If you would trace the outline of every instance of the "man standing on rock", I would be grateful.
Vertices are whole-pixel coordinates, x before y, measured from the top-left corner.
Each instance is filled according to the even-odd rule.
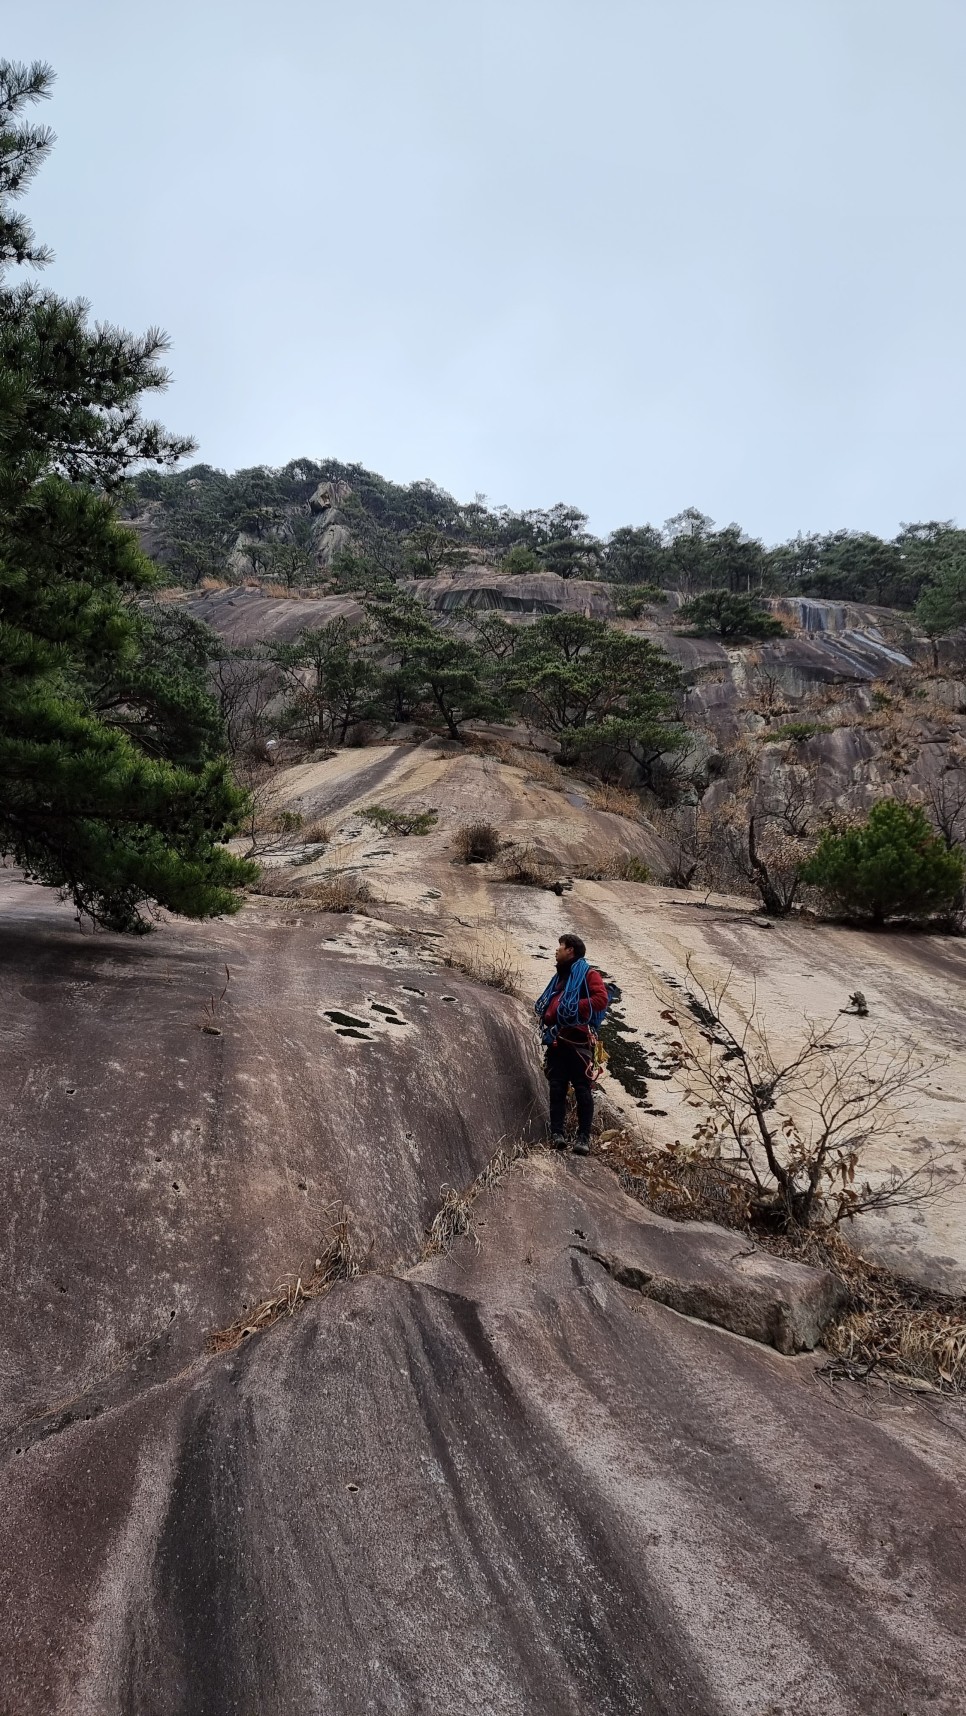
[[[606,1012],[610,999],[601,974],[587,964],[585,943],[573,934],[562,935],[556,954],[556,974],[533,1008],[540,1022],[545,1050],[545,1069],[549,1084],[551,1143],[556,1150],[567,1147],[564,1130],[568,1087],[573,1086],[577,1111],[578,1135],[574,1144],[574,1155],[588,1154],[594,1107],[593,1089],[595,1033]]]

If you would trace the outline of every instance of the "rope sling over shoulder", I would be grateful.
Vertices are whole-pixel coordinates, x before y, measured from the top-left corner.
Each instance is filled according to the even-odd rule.
[[[599,1036],[599,1029],[606,1016],[606,1009],[594,1009],[591,999],[587,979],[591,968],[586,958],[577,958],[571,964],[566,983],[560,995],[554,1023],[550,1025],[543,1024],[543,1015],[554,995],[558,979],[555,974],[534,1005],[534,1011],[541,1026],[541,1037],[545,1048],[552,1049],[557,1043],[561,1028],[585,1027],[588,1033],[588,1053],[584,1056],[580,1045],[572,1044],[587,1062],[587,1077],[593,1083],[600,1077],[608,1058],[607,1052]],[[580,1002],[585,999],[590,1005],[589,1021],[580,1020]]]

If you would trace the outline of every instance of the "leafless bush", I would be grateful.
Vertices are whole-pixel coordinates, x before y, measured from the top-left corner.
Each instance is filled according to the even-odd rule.
[[[488,821],[477,821],[460,827],[456,833],[453,845],[456,858],[465,864],[487,862],[495,858],[500,850],[500,841],[497,829]]]
[[[504,881],[523,886],[550,887],[559,870],[531,845],[524,843],[513,845],[505,854],[501,863],[501,876]]]
[[[927,782],[919,795],[919,799],[936,829],[950,849],[966,844],[966,749],[961,745],[950,745],[940,773]]]
[[[759,665],[755,670],[750,683],[748,706],[768,720],[774,719],[789,712],[792,706],[788,700],[783,673]]]
[[[737,1201],[745,1200],[748,1219],[783,1229],[835,1224],[879,1208],[921,1202],[936,1192],[940,1156],[905,1175],[896,1171],[876,1185],[856,1180],[862,1154],[872,1140],[881,1137],[940,1062],[922,1060],[913,1047],[893,1051],[871,1032],[857,1042],[842,1034],[837,1021],[828,1025],[808,1024],[800,1048],[788,1060],[777,1062],[757,1007],[744,1014],[730,998],[727,983],[709,991],[695,979],[689,960],[686,1000],[661,1014],[679,1032],[669,1051],[676,1057],[689,1100],[708,1109],[695,1130],[687,1154],[697,1163],[717,1163],[722,1174],[733,1182]]]

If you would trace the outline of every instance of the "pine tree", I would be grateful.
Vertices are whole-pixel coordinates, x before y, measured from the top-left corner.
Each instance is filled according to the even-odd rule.
[[[199,637],[188,640],[144,604],[158,576],[116,514],[114,500],[132,466],[174,464],[192,445],[141,417],[140,399],[168,383],[160,362],[167,340],[155,329],[140,337],[89,320],[86,303],[66,301],[31,280],[8,284],[10,265],[41,267],[51,258],[14,205],[53,146],[51,131],[22,121],[23,108],[50,95],[50,67],[0,62],[0,854],[10,855],[31,878],[63,888],[83,912],[110,928],[138,931],[149,927],[139,908],[149,901],[188,915],[204,916],[237,909],[239,886],[252,877],[252,867],[230,855],[221,843],[237,826],[244,803],[221,752],[222,734],[198,673]]]

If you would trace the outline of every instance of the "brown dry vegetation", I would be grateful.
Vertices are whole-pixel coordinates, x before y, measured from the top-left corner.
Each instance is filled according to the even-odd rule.
[[[350,1211],[343,1205],[338,1205],[325,1241],[310,1272],[289,1275],[281,1279],[269,1294],[250,1307],[244,1307],[243,1315],[228,1327],[212,1332],[207,1343],[209,1352],[223,1353],[237,1347],[246,1339],[274,1325],[284,1316],[292,1314],[301,1303],[322,1296],[336,1281],[354,1279],[363,1271],[364,1255],[352,1230]]]
[[[461,826],[457,831],[453,843],[453,849],[457,860],[466,864],[488,862],[496,857],[500,849],[500,840],[498,830],[488,821],[478,821]]]
[[[487,951],[471,946],[448,951],[443,958],[444,967],[460,971],[474,980],[508,995],[517,996],[521,974],[514,961],[512,945],[505,941],[500,947]]]
[[[643,819],[643,811],[640,799],[634,792],[618,786],[603,784],[593,792],[590,800],[592,807],[598,810],[621,816],[628,820],[640,823]]]
[[[543,887],[550,886],[560,872],[558,867],[554,866],[529,843],[514,843],[505,854],[501,862],[500,871],[503,880],[516,885]]]
[[[287,865],[282,867],[264,868],[252,891],[259,896],[292,899],[311,904],[316,910],[338,913],[355,911],[373,899],[372,889],[365,877],[351,870],[332,871],[307,881],[299,881],[299,867]]]
[[[835,1360],[839,1374],[861,1379],[872,1375],[949,1392],[966,1393],[966,1299],[924,1289],[861,1257],[843,1233],[830,1226],[783,1235],[749,1226],[746,1193],[721,1162],[707,1156],[692,1157],[678,1148],[657,1147],[614,1127],[596,1145],[626,1191],[647,1207],[672,1220],[713,1222],[743,1232],[753,1244],[776,1255],[829,1270],[845,1283],[850,1295],[846,1312],[824,1332],[823,1345]]]

